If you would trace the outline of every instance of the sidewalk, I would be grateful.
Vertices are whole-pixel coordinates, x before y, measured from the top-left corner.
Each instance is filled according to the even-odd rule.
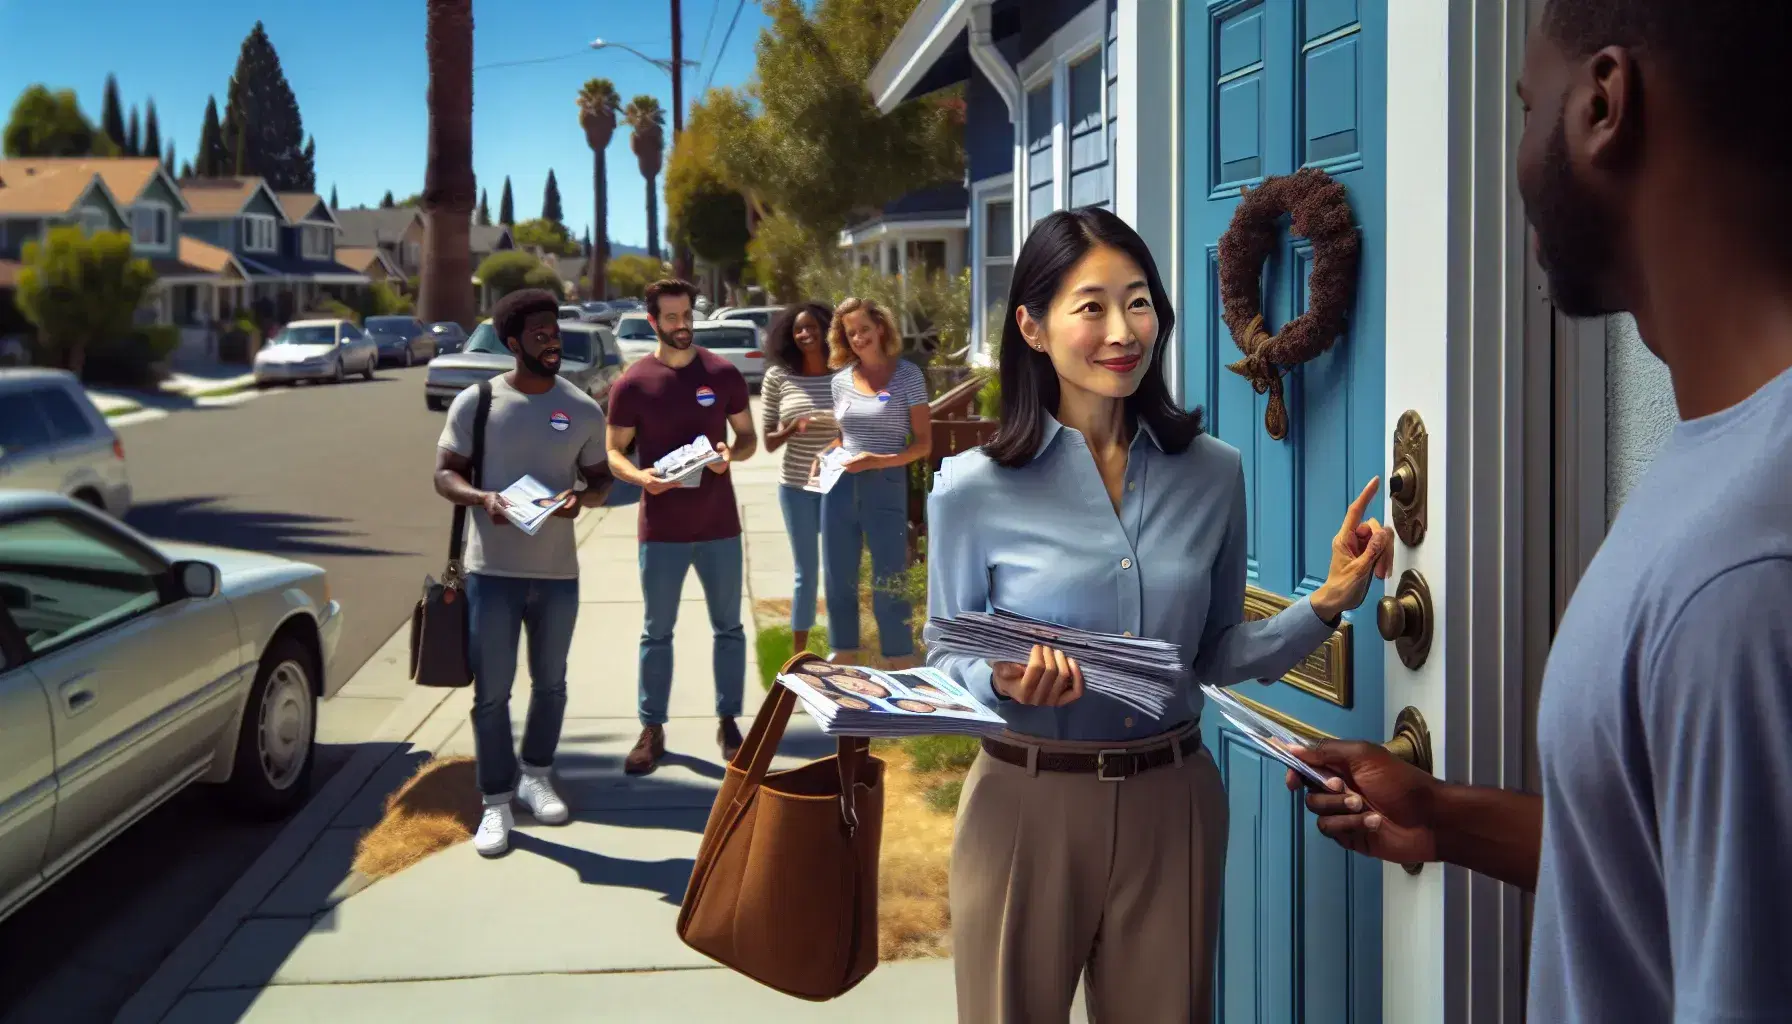
[[[125,1022],[279,1022],[320,1020],[527,1021],[763,1021],[943,1022],[955,1019],[949,960],[883,964],[857,990],[834,1002],[815,1004],[782,995],[720,967],[683,945],[674,932],[678,907],[722,766],[715,745],[708,628],[699,584],[688,579],[677,634],[668,757],[650,777],[629,779],[619,767],[639,728],[634,716],[637,646],[642,610],[636,565],[635,508],[588,511],[579,523],[583,604],[573,644],[567,716],[556,771],[575,818],[563,827],[540,827],[521,814],[509,855],[486,862],[465,842],[371,885],[349,877],[356,840],[380,816],[385,798],[429,754],[472,754],[469,691],[395,693],[390,677],[403,671],[392,644],[343,688],[343,696],[380,693],[390,711],[374,737],[307,808],[117,1018]],[[792,567],[776,500],[776,459],[761,454],[732,471],[745,518],[750,595],[743,597],[743,620],[751,624],[751,597],[789,597]],[[833,748],[799,715],[782,747],[780,762],[793,766]],[[755,712],[762,696],[749,642],[747,714]],[[526,670],[519,670],[513,712],[519,730],[528,697]]]

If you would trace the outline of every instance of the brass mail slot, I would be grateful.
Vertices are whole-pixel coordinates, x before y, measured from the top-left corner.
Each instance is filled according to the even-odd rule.
[[[1344,621],[1321,645],[1298,664],[1282,681],[1316,697],[1344,708],[1352,707],[1351,624]],[[1246,590],[1244,615],[1247,621],[1272,617],[1292,604],[1292,599],[1249,585]]]

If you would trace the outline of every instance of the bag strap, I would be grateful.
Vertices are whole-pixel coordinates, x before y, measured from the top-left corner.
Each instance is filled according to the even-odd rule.
[[[482,471],[485,445],[485,432],[492,402],[492,392],[490,380],[480,382],[472,430],[472,452],[470,458],[469,483],[476,487],[481,486],[483,477]],[[462,574],[461,565],[468,507],[457,503],[453,508],[446,585],[455,586]]]

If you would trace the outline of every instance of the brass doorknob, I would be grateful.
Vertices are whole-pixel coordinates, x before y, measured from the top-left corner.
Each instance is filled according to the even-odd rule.
[[[1402,459],[1390,475],[1388,480],[1390,497],[1401,506],[1410,505],[1418,496],[1418,472],[1411,459]]]
[[[1407,706],[1396,717],[1393,735],[1383,747],[1396,757],[1429,774],[1434,774],[1431,740],[1428,727],[1421,713],[1415,707]],[[1405,871],[1413,875],[1420,874],[1422,864],[1403,864]]]
[[[1425,631],[1425,607],[1416,594],[1407,593],[1380,598],[1377,608],[1377,621],[1379,632],[1385,640],[1390,641],[1420,635]]]
[[[1428,655],[1435,625],[1432,599],[1425,578],[1415,570],[1409,569],[1402,573],[1394,594],[1382,598],[1377,605],[1377,628],[1383,639],[1393,643],[1402,662],[1408,669],[1417,669],[1423,665]]]

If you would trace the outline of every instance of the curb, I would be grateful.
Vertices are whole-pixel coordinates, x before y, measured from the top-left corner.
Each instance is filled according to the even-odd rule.
[[[429,718],[459,690],[414,687],[324,787],[282,828],[276,838],[129,999],[114,1019],[114,1024],[158,1024],[172,1011],[239,928],[310,851],[313,844],[375,773],[393,756],[407,749]],[[608,509],[599,509],[598,514],[581,516],[575,526],[576,543],[581,546],[593,535]],[[407,620],[397,631],[401,634],[410,628]]]

